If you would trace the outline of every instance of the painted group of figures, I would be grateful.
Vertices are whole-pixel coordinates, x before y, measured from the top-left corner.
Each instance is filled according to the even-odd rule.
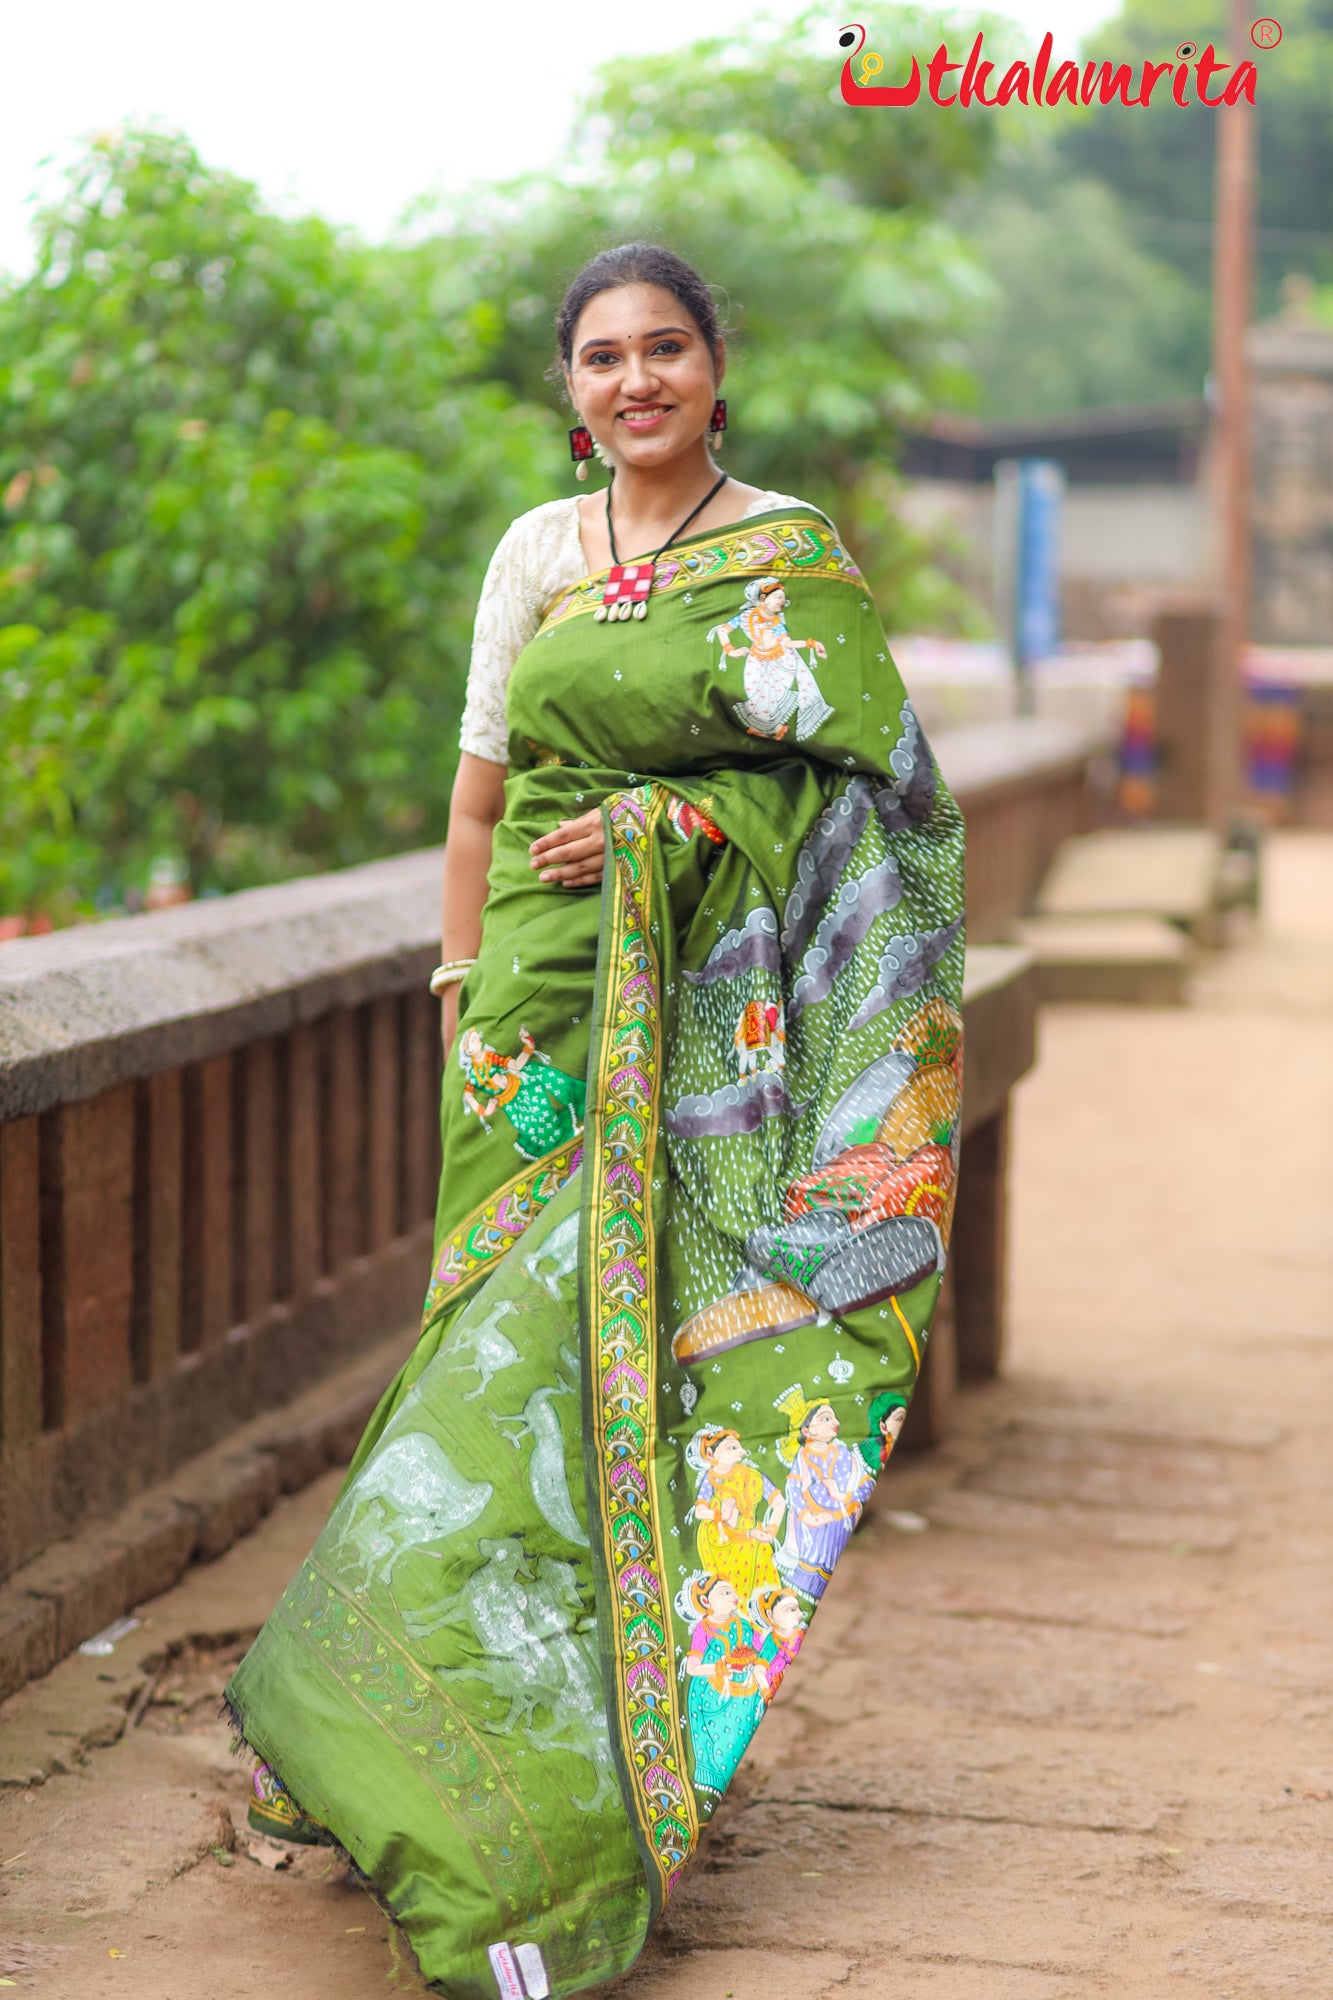
[[[828,1400],[807,1397],[796,1384],[774,1404],[788,1417],[789,1431],[777,1450],[789,1469],[781,1489],[752,1462],[737,1430],[707,1426],[695,1433],[686,1458],[700,1478],[693,1510],[700,1564],[678,1595],[677,1609],[692,1631],[682,1670],[689,1683],[687,1710],[694,1748],[696,1785],[725,1790],[763,1712],[799,1651],[807,1625],[803,1599],[819,1600],[900,1432],[908,1409],[906,1396],[888,1391],[871,1401],[868,1436],[851,1448],[840,1439],[840,1420]]]

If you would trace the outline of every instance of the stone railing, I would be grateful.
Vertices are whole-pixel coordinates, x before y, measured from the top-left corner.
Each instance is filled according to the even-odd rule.
[[[0,950],[0,1577],[87,1520],[102,1518],[193,1456],[416,1315],[423,1294],[438,1176],[439,1010],[425,986],[438,950],[439,850],[217,900],[17,942]]]
[[[1035,717],[939,732],[933,742],[942,770],[966,812],[968,832],[967,871],[968,938],[976,944],[1004,939],[1017,919],[1030,908],[1055,850],[1065,838],[1088,829],[1100,807],[1089,777],[1103,747],[1068,724]]]
[[[437,953],[440,852],[426,851],[349,871],[0,946],[0,1579],[90,1522],[99,1522],[243,1425],[414,1321],[424,1288],[438,1171],[439,1013],[424,984]],[[1035,721],[941,738],[935,747],[970,819],[969,928],[974,940],[996,939],[1029,899],[1057,841],[1081,821],[1087,746]],[[1016,1076],[1030,1059],[1030,1024],[1010,1031],[998,988],[986,1003],[1011,1051],[986,1060]],[[1003,1149],[991,1124],[984,1174],[979,1159],[973,1185],[1003,1179]]]

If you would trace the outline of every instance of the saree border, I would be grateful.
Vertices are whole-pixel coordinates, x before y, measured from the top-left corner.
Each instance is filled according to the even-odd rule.
[[[423,1330],[444,1306],[453,1306],[520,1240],[541,1209],[575,1177],[583,1163],[584,1141],[582,1127],[575,1137],[535,1161],[528,1163],[469,1213],[441,1243],[434,1262],[422,1312]]]
[[[677,544],[658,558],[651,590],[654,597],[673,594],[734,575],[773,575],[808,574],[866,589],[864,576],[827,521],[793,518],[789,509],[774,517],[756,516],[740,526]],[[546,614],[537,636],[542,636],[572,616],[592,615],[601,603],[609,572],[604,570],[585,577],[558,598]]]
[[[640,1845],[655,1919],[698,1839],[699,1823],[683,1738],[663,1531],[654,1480],[657,1422],[656,1232],[651,1179],[659,1128],[663,1057],[658,956],[649,938],[655,833],[669,796],[664,785],[644,785],[612,796],[605,804],[617,893],[607,897],[598,982],[602,1002],[590,1049],[588,1153],[580,1312],[589,1348],[584,1377],[590,1524],[608,1694],[616,1709],[612,1739],[628,1813]]]

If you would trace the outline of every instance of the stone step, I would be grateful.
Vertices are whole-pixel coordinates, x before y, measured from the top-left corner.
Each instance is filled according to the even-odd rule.
[[[1222,842],[1209,828],[1183,826],[1100,830],[1065,841],[1058,851],[1038,895],[1037,913],[1044,916],[1152,916],[1182,926],[1200,943],[1217,942],[1221,885]]]
[[[1193,952],[1188,938],[1173,924],[1155,916],[1098,917],[1036,916],[1017,925],[1017,939],[1033,954],[1042,1001],[1070,1001],[1172,1006],[1183,1005]]]

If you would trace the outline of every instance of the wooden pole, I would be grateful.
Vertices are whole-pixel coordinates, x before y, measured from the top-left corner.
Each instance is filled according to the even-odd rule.
[[[1222,663],[1219,685],[1232,707],[1219,738],[1233,747],[1217,774],[1211,818],[1220,822],[1237,800],[1239,788],[1239,723],[1242,650],[1249,638],[1251,589],[1250,458],[1250,394],[1245,342],[1251,316],[1255,140],[1253,108],[1243,101],[1217,111],[1213,273],[1213,367],[1216,404],[1216,458],[1223,602]],[[1244,0],[1228,0],[1228,52],[1234,66],[1249,56],[1249,9]]]

